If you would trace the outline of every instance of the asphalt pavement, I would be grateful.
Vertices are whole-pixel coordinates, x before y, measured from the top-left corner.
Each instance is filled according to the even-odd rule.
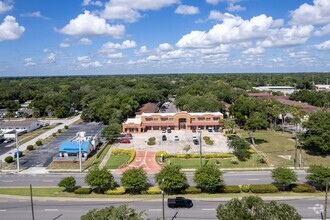
[[[61,220],[74,219],[78,219],[91,209],[98,209],[110,206],[118,206],[122,204],[127,204],[138,211],[145,211],[146,214],[145,219],[162,219],[162,204],[161,199],[142,199],[134,201],[111,201],[107,200],[101,201],[95,201],[83,199],[73,201],[69,199],[59,199],[57,200],[45,198],[33,199],[35,219],[56,219]],[[165,215],[166,219],[194,219],[198,220],[211,219],[216,219],[216,209],[219,204],[225,202],[218,200],[192,199],[194,206],[189,209],[171,209],[167,207],[165,202]],[[31,203],[28,197],[11,198],[1,197],[0,200],[0,209],[1,215],[0,219],[10,219],[21,220],[32,219]],[[300,214],[305,219],[321,219],[321,213],[323,210],[323,203],[322,199],[308,198],[297,198],[295,199],[285,199],[278,201],[287,203],[295,207]]]
[[[30,183],[34,186],[39,187],[45,186],[46,187],[53,186],[57,186],[58,183],[62,178],[70,176],[74,176],[76,180],[78,186],[86,186],[84,179],[86,173],[78,174],[75,173],[73,174],[16,174],[2,173],[0,176],[0,187],[27,187]],[[252,171],[244,172],[228,172],[223,175],[225,183],[228,185],[255,184],[265,184],[273,182],[270,171]],[[302,170],[297,172],[297,176],[300,182],[305,182],[306,172]],[[195,185],[193,179],[194,173],[188,171],[186,174],[189,185]],[[148,174],[148,179],[152,185],[157,185],[153,174]],[[115,181],[120,184],[121,175],[117,174],[114,174]]]
[[[52,141],[42,146],[37,150],[33,151],[29,154],[21,158],[20,159],[20,167],[24,168],[39,167],[46,167],[52,162],[53,158],[57,153],[61,142],[73,140],[72,139],[76,136],[77,132],[83,131],[86,132],[86,136],[94,135],[100,132],[104,125],[97,123],[81,123],[79,124],[74,124],[70,125],[68,130],[66,132],[59,135]]]

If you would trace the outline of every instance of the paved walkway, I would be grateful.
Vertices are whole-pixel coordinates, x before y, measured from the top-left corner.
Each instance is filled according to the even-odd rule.
[[[58,131],[58,129],[64,129],[64,126],[68,126],[80,119],[80,115],[78,115],[70,119],[62,120],[62,124],[55,127],[38,136],[27,142],[19,146],[19,150],[22,151],[26,150],[27,146],[29,145],[33,145],[35,144],[37,140],[41,140],[45,139]],[[16,148],[15,148],[2,155],[0,155],[0,160],[5,160],[3,159],[9,155],[13,155],[15,151],[16,153]]]
[[[156,158],[156,152],[144,151],[136,151],[136,155],[134,160],[133,161],[129,166],[122,169],[115,170],[114,172],[117,173],[122,173],[129,169],[133,168],[134,167],[141,167],[148,173],[156,173],[160,172],[161,168],[161,166],[157,163]]]

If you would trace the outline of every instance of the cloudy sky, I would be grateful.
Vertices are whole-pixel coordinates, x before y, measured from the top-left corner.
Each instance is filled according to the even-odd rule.
[[[330,0],[0,0],[0,76],[62,75],[160,73],[211,73],[244,72],[301,72],[330,71]]]

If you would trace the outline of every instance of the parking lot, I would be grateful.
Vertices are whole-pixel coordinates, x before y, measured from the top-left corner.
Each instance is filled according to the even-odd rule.
[[[196,132],[194,133],[190,130],[174,130],[169,133],[162,133],[162,131],[149,131],[145,133],[133,134],[133,138],[130,144],[124,144],[118,143],[117,148],[125,148],[138,150],[155,151],[165,151],[171,154],[180,154],[187,152],[183,149],[187,146],[191,146],[191,150],[189,150],[189,153],[199,153],[200,148],[200,144],[194,144],[193,139],[194,134],[199,141],[200,137],[200,133]],[[228,148],[227,143],[227,138],[223,136],[223,134],[219,132],[209,132],[204,129],[201,133],[202,137],[202,147],[203,153],[230,153],[231,149]],[[213,145],[207,145],[203,139],[204,135],[209,137],[214,141]],[[150,146],[147,144],[149,137],[156,137],[156,144]],[[167,141],[162,141],[162,135],[166,135]],[[177,141],[174,140],[175,136],[178,136],[179,140]]]

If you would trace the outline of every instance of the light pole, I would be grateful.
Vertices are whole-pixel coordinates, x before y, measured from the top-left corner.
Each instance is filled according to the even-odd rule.
[[[164,197],[164,179],[162,179],[162,214],[163,220],[165,220],[165,212]]]
[[[17,172],[20,172],[19,156],[19,144],[18,146],[19,143],[18,138],[17,131],[15,128],[15,137],[16,145],[17,153],[16,151],[17,166]]]
[[[200,145],[200,167],[202,167],[202,131],[201,130],[197,131],[200,133],[200,143],[199,141]]]

